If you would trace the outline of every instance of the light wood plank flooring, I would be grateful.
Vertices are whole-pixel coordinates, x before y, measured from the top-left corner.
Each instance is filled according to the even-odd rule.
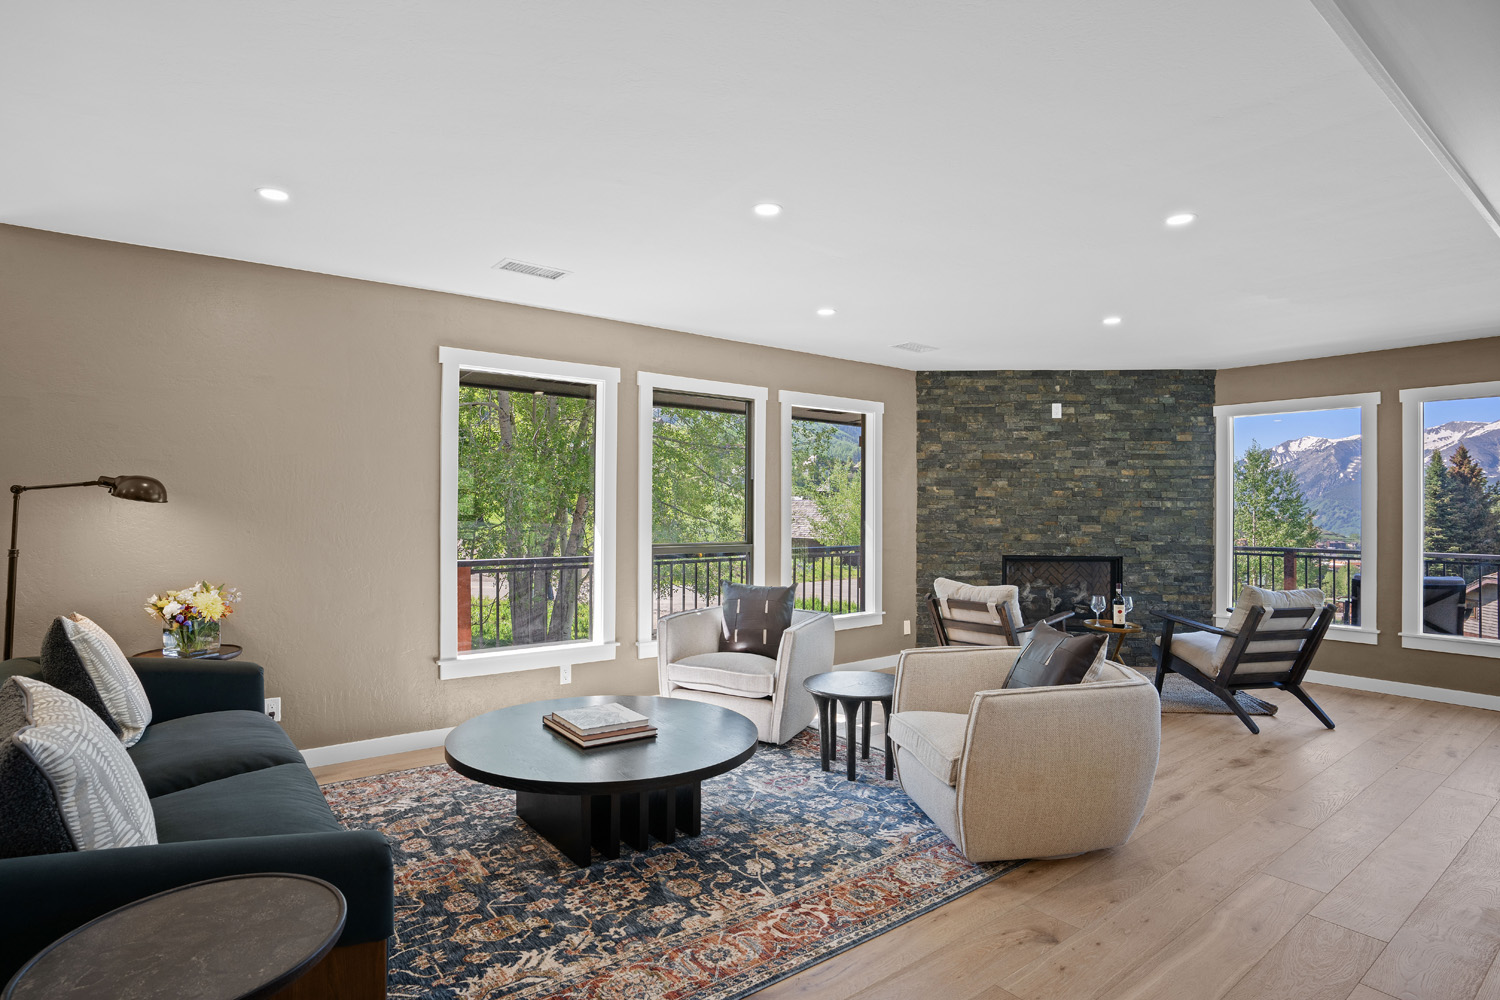
[[[758,1000],[871,1000],[929,995],[951,1000],[1090,1000],[1096,998],[1367,1000],[1500,1000],[1500,713],[1318,686],[1309,687],[1339,726],[1327,732],[1292,697],[1270,692],[1282,709],[1255,737],[1230,716],[1164,714],[1161,762],[1148,810],[1132,841],[1118,850],[1034,864],[759,993]],[[317,768],[319,781],[335,781],[442,761],[440,748]]]

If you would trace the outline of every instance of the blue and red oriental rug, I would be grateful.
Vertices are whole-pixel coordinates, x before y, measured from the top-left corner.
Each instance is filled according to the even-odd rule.
[[[392,841],[396,862],[396,934],[390,952],[389,996],[395,1000],[490,1000],[494,998],[596,1000],[734,1000],[822,961],[1013,870],[1018,864],[972,865],[884,773],[879,753],[862,762],[858,783],[819,769],[816,731],[809,730],[782,747],[764,746],[741,768],[703,784],[703,835],[637,852],[622,844],[622,858],[578,869],[516,817],[514,793],[472,782],[439,765],[325,786],[328,799],[347,827],[379,829]]]

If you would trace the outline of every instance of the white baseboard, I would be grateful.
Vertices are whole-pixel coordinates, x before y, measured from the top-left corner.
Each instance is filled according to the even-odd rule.
[[[394,735],[308,749],[300,751],[308,767],[314,767],[442,746],[453,727]]]
[[[889,655],[837,664],[833,667],[835,671],[856,670],[864,670],[871,671],[875,670],[892,669],[897,665],[899,654],[891,654]]]
[[[1500,696],[1492,695],[1329,672],[1310,670],[1305,677],[1306,682],[1314,683],[1443,703],[1500,711]]]

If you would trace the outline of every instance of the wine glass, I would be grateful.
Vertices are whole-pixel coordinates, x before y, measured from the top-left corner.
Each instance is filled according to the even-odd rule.
[[[1096,594],[1091,597],[1090,608],[1094,611],[1096,620],[1102,619],[1103,612],[1108,605],[1104,596]]]
[[[1127,618],[1133,609],[1133,598],[1129,595],[1123,595],[1124,608]]]

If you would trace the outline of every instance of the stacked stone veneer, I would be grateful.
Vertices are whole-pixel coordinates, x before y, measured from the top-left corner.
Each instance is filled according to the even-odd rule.
[[[1125,591],[1136,598],[1132,619],[1146,626],[1149,637],[1160,633],[1150,611],[1167,609],[1201,619],[1212,611],[1214,502],[1214,372],[1209,370],[917,372],[918,461],[917,532],[918,602],[938,575],[979,583],[999,583],[1004,555],[1117,555],[1123,558]],[[1149,638],[1128,643],[1122,656],[1133,665],[1149,665]],[[918,637],[923,645],[935,641],[924,604],[920,607]],[[1052,403],[1062,403],[1062,418],[1052,418]]]

